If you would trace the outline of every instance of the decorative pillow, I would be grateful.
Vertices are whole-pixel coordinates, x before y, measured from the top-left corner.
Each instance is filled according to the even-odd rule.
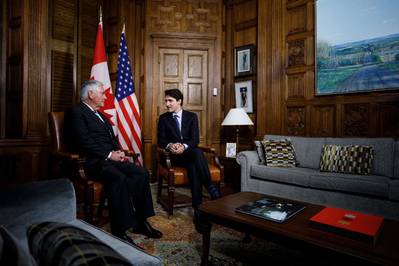
[[[35,266],[37,265],[35,261],[28,252],[28,250],[24,249],[18,241],[7,229],[0,225],[0,265],[4,265],[27,266]]]
[[[265,158],[263,146],[261,142],[262,141],[257,141],[255,140],[254,142],[256,151],[259,159],[259,161],[261,164],[265,164]]]
[[[295,157],[294,149],[290,141],[286,139],[287,140],[265,140],[261,142],[264,148],[265,158],[267,166],[288,167],[295,167],[296,162]]]
[[[31,225],[28,229],[28,239],[31,252],[39,265],[47,266],[56,266],[60,265],[65,266],[92,265],[116,265],[120,266],[127,265],[132,266],[129,262],[118,253],[93,235],[79,228],[64,223],[50,222],[45,222]]]
[[[347,173],[352,174],[358,174],[367,175],[371,173],[372,166],[373,160],[373,148],[369,146],[350,145],[346,146],[336,145],[324,145],[323,147],[321,160],[320,161],[320,171],[333,172]]]

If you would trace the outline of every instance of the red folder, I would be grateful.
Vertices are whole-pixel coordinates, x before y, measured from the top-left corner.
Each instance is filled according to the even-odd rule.
[[[375,244],[383,223],[383,217],[381,217],[343,209],[331,207],[326,207],[310,219],[311,225],[316,226],[316,227],[356,239],[363,240],[371,241]]]

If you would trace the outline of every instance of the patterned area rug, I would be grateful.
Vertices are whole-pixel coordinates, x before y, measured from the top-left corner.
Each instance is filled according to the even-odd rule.
[[[337,263],[333,260],[321,257],[316,254],[303,253],[295,249],[280,245],[251,236],[251,241],[243,241],[245,235],[237,231],[220,226],[213,225],[211,235],[210,261],[212,265],[342,265],[342,263]],[[149,253],[158,257],[163,261],[164,265],[200,265],[202,250],[202,235],[196,232],[192,220],[193,212],[191,207],[175,209],[173,216],[169,217],[159,204],[157,204],[155,199],[156,191],[156,184],[152,187],[156,216],[149,218],[151,224],[163,233],[162,239],[149,239],[137,234],[129,233],[129,236]],[[189,193],[189,191],[179,189],[179,192],[184,194]],[[103,228],[109,231],[109,226],[107,223]]]

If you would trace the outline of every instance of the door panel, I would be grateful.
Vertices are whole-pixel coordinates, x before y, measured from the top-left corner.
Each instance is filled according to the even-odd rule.
[[[161,113],[166,111],[163,100],[164,91],[173,88],[177,88],[182,91],[184,98],[183,106],[185,110],[188,110],[194,112],[198,115],[200,131],[200,142],[204,145],[206,138],[206,128],[207,106],[208,68],[207,51],[202,50],[174,49],[169,49],[159,48],[159,67],[160,95],[158,105],[158,109]]]
[[[200,133],[200,142],[204,143],[206,139],[206,129],[207,105],[207,94],[208,74],[207,51],[199,50],[184,50],[184,75],[183,80],[184,96],[187,98],[185,106],[186,109],[197,113],[199,121]]]

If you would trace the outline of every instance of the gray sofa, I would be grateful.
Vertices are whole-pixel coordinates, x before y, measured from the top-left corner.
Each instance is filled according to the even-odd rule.
[[[276,140],[289,138],[295,150],[297,166],[293,168],[273,167],[260,164],[257,152],[253,150],[240,152],[237,156],[237,161],[241,167],[241,191],[253,191],[285,198],[323,205],[332,206],[378,215],[393,219],[399,220],[399,142],[391,138],[318,138],[272,135],[266,135],[265,138]],[[319,165],[323,144],[356,145],[368,145],[374,147],[374,157],[372,175],[359,175],[325,172],[319,172]]]
[[[91,233],[114,249],[134,265],[162,265],[160,259],[144,252],[102,230],[76,218],[76,201],[74,189],[71,183],[65,179],[54,180],[35,182],[14,187],[0,190],[0,225],[2,225],[14,236],[25,251],[29,252],[27,240],[27,229],[31,224],[46,221],[64,222],[73,225]]]

